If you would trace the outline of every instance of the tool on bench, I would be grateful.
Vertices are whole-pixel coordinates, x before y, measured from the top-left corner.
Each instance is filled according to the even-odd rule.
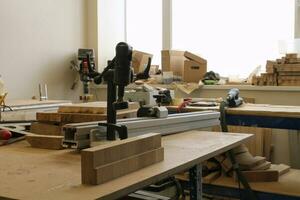
[[[128,102],[123,100],[125,89],[126,86],[132,82],[133,78],[133,72],[131,68],[132,52],[132,47],[126,43],[122,42],[117,44],[115,51],[116,51],[116,55],[110,63],[103,71],[103,72],[94,78],[94,82],[97,84],[101,83],[103,77],[107,82],[107,123],[100,123],[99,126],[103,126],[107,127],[107,140],[116,140],[116,131],[121,139],[126,139],[128,136],[127,127],[122,125],[116,125],[116,111],[119,110],[128,108]],[[118,98],[115,96],[118,88]]]
[[[221,102],[220,107],[220,120],[222,132],[228,132],[228,129],[226,121],[226,107],[237,107],[243,104],[243,100],[239,95],[239,89],[235,88],[233,88],[228,92],[227,96],[226,101]],[[259,199],[257,195],[251,188],[247,180],[242,173],[238,163],[236,162],[235,155],[233,151],[234,150],[229,150],[227,153],[233,167],[233,170],[236,172],[239,184],[241,183],[243,186],[245,190],[245,198],[241,198],[243,199],[252,200],[257,200]]]
[[[84,102],[88,101],[92,99],[92,95],[89,94],[89,83],[93,81],[93,79],[97,76],[99,76],[99,74],[96,70],[95,62],[94,51],[93,49],[78,49],[78,59],[80,62],[79,67],[73,60],[71,63],[73,68],[79,72],[80,78],[83,84],[83,96],[80,96],[80,100],[84,101]],[[73,86],[71,87],[74,87],[74,83]]]
[[[243,100],[240,96],[239,98],[239,89],[235,88],[234,88],[230,89],[230,90],[227,95],[227,103],[229,107],[236,107],[240,106],[243,102]]]
[[[170,93],[170,90],[161,90],[163,91],[159,91],[158,95],[153,95],[154,99],[155,97],[156,99],[157,106],[143,106],[139,109],[137,113],[137,117],[149,117],[164,118],[168,117],[168,109],[165,107],[161,105],[165,104],[169,104],[173,101],[172,100]]]

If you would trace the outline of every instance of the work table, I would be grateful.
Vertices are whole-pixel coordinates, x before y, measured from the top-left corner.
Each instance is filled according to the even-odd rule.
[[[208,159],[235,147],[241,144],[251,136],[250,134],[238,134],[192,131],[162,137],[162,145],[165,150],[165,157],[164,161],[158,163],[108,182],[97,186],[81,185],[80,153],[68,149],[56,151],[31,148],[25,141],[2,147],[1,146],[0,157],[1,162],[0,167],[0,194],[5,197],[20,199],[94,199],[116,199],[144,187],[157,181],[188,169]]]

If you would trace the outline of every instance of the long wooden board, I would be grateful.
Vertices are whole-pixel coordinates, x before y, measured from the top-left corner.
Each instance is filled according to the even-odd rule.
[[[49,112],[38,112],[36,115],[37,121],[44,122],[52,122],[65,124],[66,123],[79,123],[84,122],[99,121],[106,120],[107,116],[106,114],[99,114],[79,113],[67,113]],[[117,118],[119,119],[124,118],[135,117],[136,115],[136,109],[131,109],[133,110],[124,110],[126,111],[121,110],[117,112]]]
[[[99,114],[105,114],[107,109],[107,102],[103,101],[98,101],[100,102],[95,102],[83,103],[68,105],[64,106],[60,106],[58,110],[58,113],[80,113]],[[135,102],[130,102],[129,105],[128,109],[121,110],[123,111],[135,109],[138,109],[139,107],[139,103]]]

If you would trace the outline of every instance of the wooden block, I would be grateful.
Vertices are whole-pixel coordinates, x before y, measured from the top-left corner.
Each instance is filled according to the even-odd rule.
[[[91,102],[87,103],[83,103],[68,105],[64,106],[60,106],[58,110],[58,113],[80,113],[99,114],[106,114],[107,106],[107,102]],[[124,111],[133,110],[137,110],[139,107],[139,103],[135,102],[130,102],[129,104],[129,108],[127,109],[121,110]]]
[[[26,139],[29,144],[33,147],[37,148],[50,149],[57,150],[62,149],[62,144],[63,136],[52,136],[42,135],[28,134],[27,136],[26,134]]]
[[[221,171],[217,171],[213,172],[209,174],[206,176],[204,176],[202,180],[203,180],[203,183],[207,183],[207,184],[211,183],[215,180],[221,176]]]
[[[277,164],[279,165],[275,164],[272,164],[269,170],[274,170],[278,171],[279,175],[280,176],[288,172],[289,172],[291,167],[287,165],[283,164]]]
[[[250,171],[252,171],[255,170],[253,171],[258,170],[266,170],[270,168],[271,166],[271,162],[265,161],[267,162],[265,162],[250,169]]]
[[[98,146],[83,150],[81,154],[82,163],[81,161],[82,179],[82,183],[87,184],[93,184],[98,183],[97,178],[98,178],[97,173],[98,173],[96,169],[103,166],[126,159],[137,156],[137,155],[157,149],[161,148],[161,135],[156,133],[150,133],[152,134],[147,134],[123,140],[118,141],[114,141],[108,144]],[[153,152],[148,155],[157,155]]]
[[[249,182],[271,182],[278,181],[279,177],[279,175],[278,171],[274,170],[259,170],[255,171],[242,171],[242,172],[244,176],[247,180]],[[237,177],[235,173],[235,180],[237,180]]]
[[[37,122],[35,122],[31,124],[30,131],[32,133],[43,135],[55,135],[59,136],[62,135],[62,127],[58,125],[43,123]]]
[[[118,161],[98,167],[95,169],[96,173],[96,177],[95,178],[91,183],[92,184],[100,184],[108,181],[135,171],[161,161],[164,159],[164,148],[163,147],[156,149],[152,150],[126,158],[122,160]]]

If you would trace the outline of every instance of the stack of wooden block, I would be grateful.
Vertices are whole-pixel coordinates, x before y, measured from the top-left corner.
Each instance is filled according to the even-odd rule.
[[[83,150],[81,153],[81,167],[82,183],[95,185],[104,183],[124,175],[131,173],[140,169],[159,162],[164,160],[164,149],[161,142],[161,135],[156,133],[151,133],[123,140],[110,142],[111,143],[96,146],[88,149]],[[143,176],[146,174],[136,174],[136,176]]]
[[[62,129],[65,124],[72,123],[89,122],[106,120],[106,102],[91,102],[89,103],[83,103],[75,104],[60,106],[58,110],[54,112],[38,112],[36,115],[37,122],[33,122],[31,125],[30,132],[26,137],[26,139],[33,147],[51,149],[61,149],[62,147],[63,133]],[[124,110],[117,111],[117,118],[124,118],[135,117],[137,110],[139,107],[139,103],[129,103],[129,108]]]
[[[297,57],[297,54],[286,54],[286,56],[276,60],[277,61],[267,61],[266,68],[266,73],[262,73],[261,76],[254,76],[252,80],[252,84],[255,85],[282,86],[299,86],[300,84],[300,58]]]

